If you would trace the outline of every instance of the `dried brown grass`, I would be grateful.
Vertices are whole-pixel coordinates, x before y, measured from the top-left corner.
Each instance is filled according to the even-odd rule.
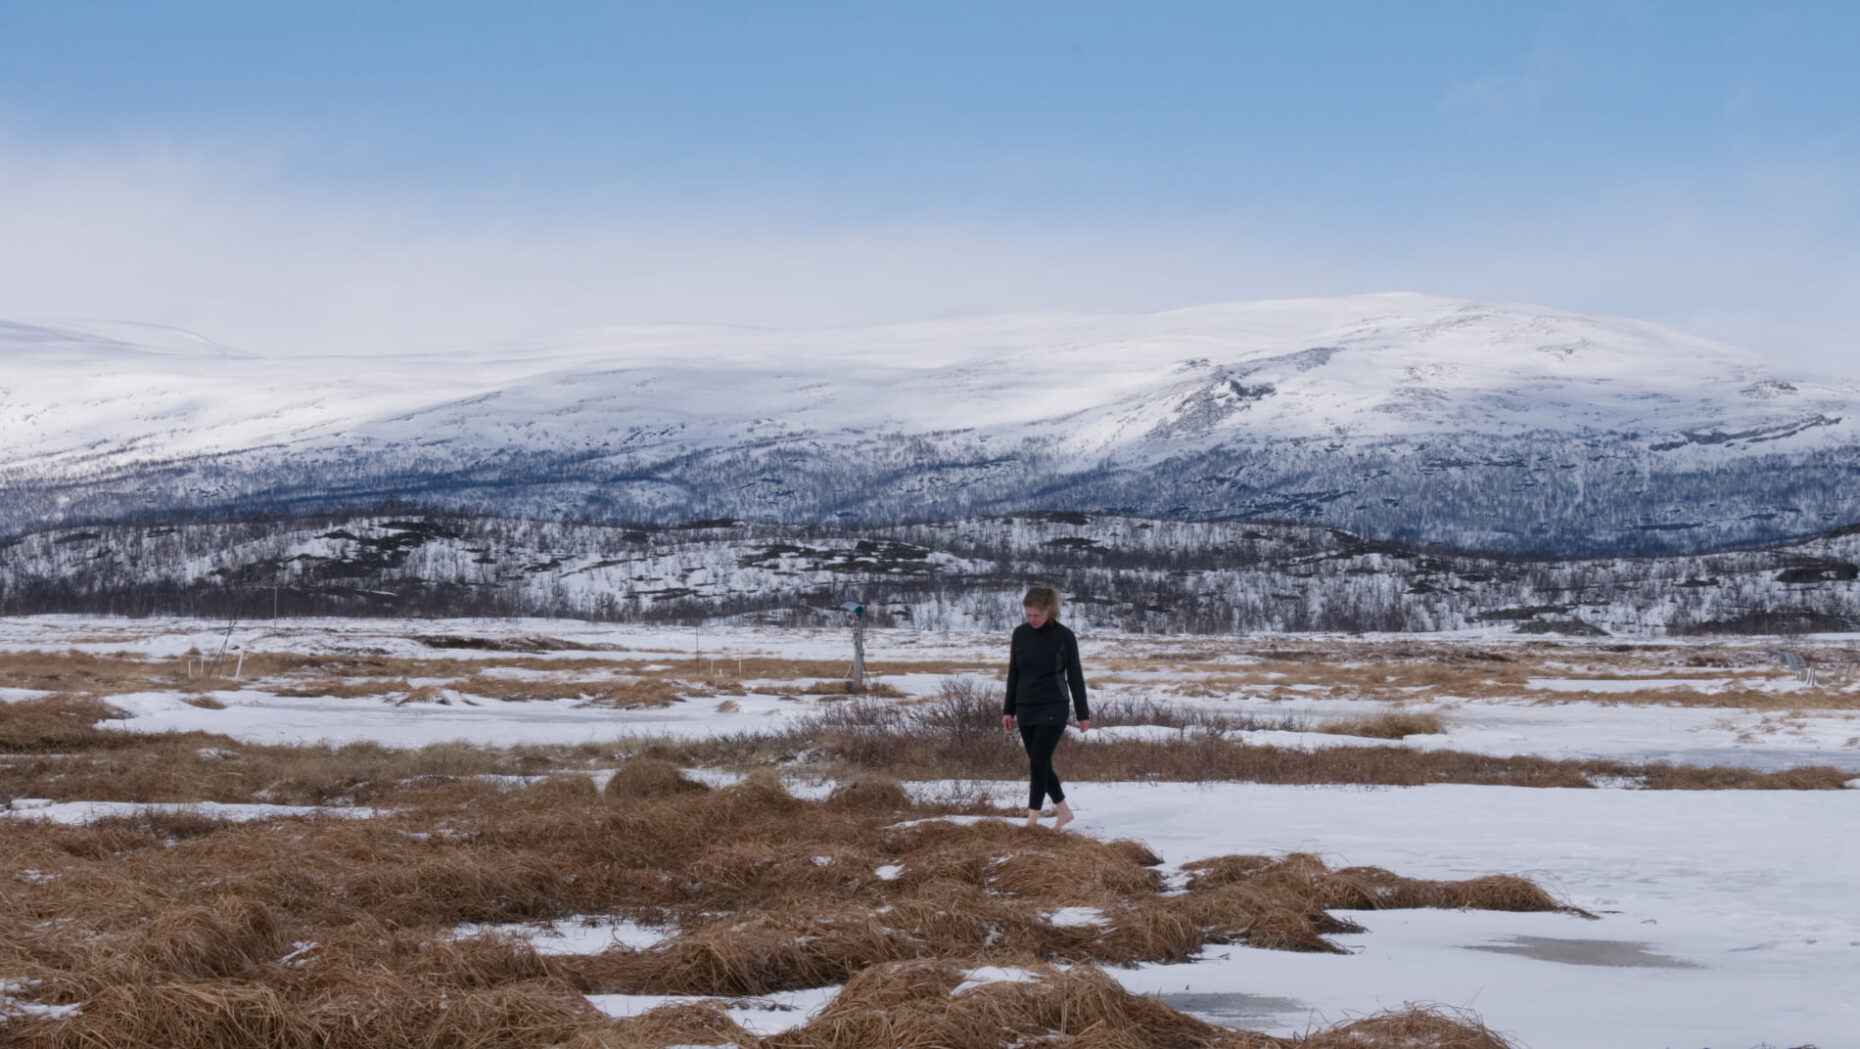
[[[604,789],[609,798],[656,798],[684,794],[708,792],[709,786],[685,777],[679,766],[660,758],[639,757],[626,761],[609,780]]]
[[[917,1049],[989,1049],[1006,1045],[1087,1046],[1130,1046],[1136,1049],[1197,1049],[1224,1044],[1227,1031],[1176,1011],[1154,999],[1131,994],[1098,969],[1089,966],[1062,970],[1032,960],[1023,964],[1036,980],[985,984],[955,993],[963,984],[963,969],[946,961],[909,961],[867,968],[849,980],[836,999],[806,1025],[764,1041],[767,1049],[866,1049],[877,1046]]]
[[[1249,744],[1212,732],[1189,729],[1170,739],[1114,739],[1062,744],[1054,761],[1063,779],[1085,781],[1238,782],[1412,786],[1440,783],[1542,787],[1587,788],[1600,781],[1639,783],[1651,789],[1840,789],[1847,778],[1831,767],[1808,767],[1783,775],[1730,767],[1709,768],[1430,750],[1384,745],[1342,746],[1313,750]],[[1026,757],[1017,739],[999,730],[999,713],[992,697],[946,695],[938,701],[907,705],[856,702],[837,706],[782,733],[763,737],[690,741],[662,745],[664,753],[687,765],[726,766],[740,760],[774,760],[807,753],[811,772],[836,779],[869,772],[907,779],[1017,780],[1024,776]]]
[[[47,877],[0,885],[0,971],[32,981],[40,1001],[84,1004],[77,1017],[29,1022],[7,1032],[27,1046],[633,1046],[743,1037],[714,1009],[690,1007],[617,1023],[598,1016],[579,997],[586,992],[742,995],[847,982],[839,1002],[771,1045],[860,1045],[877,1028],[910,1045],[998,1046],[1026,1036],[1079,1045],[1237,1044],[1240,1037],[1125,993],[1086,964],[1183,959],[1210,941],[1325,950],[1322,934],[1343,928],[1312,894],[1357,871],[1330,872],[1305,858],[1229,858],[1196,868],[1196,885],[1180,896],[1165,895],[1147,847],[1016,827],[1006,820],[897,822],[901,789],[887,780],[856,781],[820,803],[796,799],[768,769],[720,791],[683,786],[676,766],[645,757],[620,770],[631,787],[596,794],[585,776],[548,777],[524,789],[449,791],[372,820],[163,826],[152,819],[81,828],[0,822],[0,849]],[[682,933],[650,950],[545,958],[510,937],[450,938],[455,925],[601,913],[677,925]],[[980,987],[952,997],[962,969],[985,963],[1034,966],[1037,983]],[[1103,908],[1102,925],[1054,927],[1047,915],[1082,903]],[[885,863],[901,868],[893,881],[876,875]],[[1062,973],[1041,960],[1082,963]]]
[[[188,802],[271,802],[291,804],[379,803],[429,791],[434,784],[487,775],[531,775],[565,766],[593,767],[609,756],[560,748],[498,750],[453,742],[406,750],[367,742],[335,746],[262,746],[198,732],[149,735],[94,728],[91,722],[105,709],[97,699],[66,697],[0,706],[0,752],[22,755],[0,763],[0,796],[45,796],[60,800]]]
[[[1378,1014],[1315,1033],[1298,1043],[1304,1049],[1364,1049],[1371,1046],[1399,1046],[1417,1049],[1511,1049],[1511,1043],[1487,1027],[1474,1016],[1463,1010],[1410,1006],[1402,1010]]]
[[[717,690],[709,686],[660,678],[614,678],[594,680],[524,679],[492,674],[480,674],[472,677],[447,682],[443,687],[458,693],[480,698],[509,702],[545,701],[567,699],[578,700],[582,705],[628,709],[666,707],[689,698],[713,696]]]
[[[123,713],[92,697],[55,694],[12,702],[0,702],[0,751],[12,753],[77,749],[106,745],[117,741],[121,735],[97,728],[97,721],[123,717]]]
[[[1316,731],[1324,733],[1393,740],[1405,738],[1410,735],[1437,734],[1445,732],[1445,720],[1437,713],[1429,711],[1392,710],[1377,714],[1328,722],[1316,727]]]

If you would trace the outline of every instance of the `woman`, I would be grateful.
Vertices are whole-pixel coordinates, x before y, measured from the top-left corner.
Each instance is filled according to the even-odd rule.
[[[1090,716],[1075,634],[1058,622],[1059,594],[1051,587],[1035,586],[1022,599],[1026,622],[1016,627],[1012,635],[1003,720],[1003,731],[1013,731],[1017,723],[1030,763],[1030,792],[1026,827],[1037,826],[1045,796],[1055,801],[1055,830],[1073,822],[1074,814],[1066,803],[1063,788],[1052,767],[1052,755],[1066,728],[1068,697],[1075,710],[1081,732],[1090,731]]]

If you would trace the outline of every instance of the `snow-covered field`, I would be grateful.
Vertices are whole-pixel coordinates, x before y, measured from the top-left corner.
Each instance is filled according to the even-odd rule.
[[[1807,687],[1776,664],[1708,672],[1682,667],[1688,652],[1763,653],[1765,640],[1662,642],[1682,676],[1651,676],[1637,667],[1601,679],[1590,662],[1597,648],[1578,640],[1555,644],[1566,677],[1535,677],[1507,692],[1463,697],[1448,690],[1404,691],[1400,709],[1440,713],[1447,731],[1378,744],[1495,755],[1741,766],[1768,770],[1818,763],[1860,772],[1860,681]],[[469,660],[493,669],[512,652],[430,646],[421,637],[547,638],[581,648],[521,653],[528,660],[612,660],[617,667],[675,672],[694,678],[729,677],[740,660],[773,658],[851,664],[846,630],[736,627],[687,630],[555,620],[281,620],[229,626],[194,620],[129,620],[52,616],[0,619],[0,653],[35,649],[199,660],[234,667],[239,651]],[[764,731],[819,710],[824,697],[794,695],[790,683],[749,679],[721,710],[717,699],[693,699],[667,707],[618,710],[583,705],[572,698],[505,703],[453,692],[423,702],[277,695],[255,686],[211,692],[226,709],[202,709],[177,690],[112,695],[109,702],[132,716],[121,728],[152,732],[199,730],[262,743],[375,740],[402,747],[457,740],[487,744],[594,742],[644,736],[687,737]],[[1233,730],[1233,738],[1281,746],[1363,745],[1364,739],[1315,731],[1326,722],[1388,710],[1391,704],[1295,681],[1233,679],[1257,658],[1220,649],[1220,639],[1100,634],[1081,639],[1088,675],[1113,662],[1143,659],[1146,670],[1117,670],[1097,693],[1104,704],[1143,699],[1297,726],[1305,731]],[[880,679],[909,697],[934,696],[951,672],[993,677],[1005,658],[1005,638],[994,634],[873,630],[866,655],[873,664],[906,665]],[[1420,636],[1441,649],[1545,646],[1495,629]],[[1718,696],[1729,688],[1790,701],[1786,710],[1687,704]],[[1103,730],[1101,738],[1172,735],[1178,730],[1136,726]],[[1192,668],[1171,661],[1172,650],[1194,656]],[[1389,643],[1415,644],[1417,635],[1389,635]],[[0,698],[22,698],[35,692],[0,689]],[[1818,641],[1831,647],[1854,639],[1829,636]],[[1221,690],[1193,687],[1211,675]]]
[[[1223,784],[1079,783],[1071,791],[1082,834],[1143,839],[1172,871],[1198,858],[1237,853],[1314,851],[1334,866],[1377,865],[1414,877],[1457,879],[1502,872],[1526,875],[1598,916],[1423,910],[1357,914],[1367,932],[1339,937],[1353,953],[1321,956],[1220,946],[1190,963],[1114,971],[1125,985],[1217,1022],[1288,1035],[1413,1001],[1463,1008],[1529,1049],[1718,1049],[1763,1046],[1860,1047],[1860,791],[1588,790],[1449,785],[1403,788]],[[1314,730],[1324,722],[1398,708],[1439,712],[1446,730],[1385,745],[1478,752],[1786,768],[1813,762],[1860,772],[1860,716],[1847,683],[1812,687],[1758,662],[1700,672],[1674,657],[1671,672],[1641,665],[1608,677],[1600,650],[1570,641],[1511,694],[1463,696],[1417,692],[1395,703],[1287,681],[1241,683],[1228,692],[1186,686],[1231,678],[1257,660],[1214,639],[1094,636],[1083,647],[1088,674],[1110,667],[1100,704],[1147,700],[1281,721],[1293,728],[1230,731],[1259,742],[1315,747],[1366,742]],[[402,747],[457,739],[489,745],[751,732],[788,725],[832,700],[751,678],[722,710],[711,697],[628,711],[585,705],[571,698],[515,702],[459,695],[436,701],[275,695],[258,680],[212,693],[222,710],[187,703],[181,691],[138,691],[108,697],[133,731],[204,730],[258,743],[375,740]],[[737,628],[699,632],[552,621],[287,621],[251,624],[47,617],[0,620],[0,655],[37,650],[207,660],[225,652],[290,652],[472,660],[493,669],[510,651],[429,647],[413,637],[552,638],[578,647],[523,654],[530,660],[611,660],[619,667],[694,667],[693,678],[725,673],[735,659],[845,660],[845,632]],[[894,668],[883,680],[909,699],[934,695],[951,672],[988,676],[1005,654],[1000,636],[874,631],[867,658]],[[651,941],[653,929],[599,921],[522,929],[543,950],[580,952]],[[831,995],[821,991],[737,1003],[731,1014],[754,1032],[801,1023]],[[52,805],[20,798],[5,816],[81,820],[104,810],[75,801]],[[1522,645],[1491,632],[1388,640],[1410,646]],[[1728,690],[1789,701],[1776,710],[1687,704]],[[1018,784],[912,783],[920,796],[982,787],[1009,803]],[[625,1016],[664,1000],[601,995],[598,1007]],[[1700,642],[1677,653],[1762,651],[1752,643]],[[1134,723],[1093,733],[1165,736],[1182,730]],[[205,815],[249,819],[292,814],[220,805]],[[22,701],[44,690],[5,688],[0,700]]]
[[[1153,965],[1117,975],[1132,990],[1163,995],[1179,1007],[1223,1023],[1287,1034],[1413,1001],[1466,1008],[1531,1049],[1637,1049],[1641,1047],[1860,1046],[1860,834],[1860,792],[1602,791],[1444,785],[1415,788],[1286,787],[1251,784],[1088,785],[1074,788],[1082,833],[1140,836],[1171,864],[1232,852],[1314,851],[1333,863],[1379,865],[1420,877],[1463,878],[1496,871],[1527,874],[1600,917],[1595,922],[1568,915],[1425,910],[1360,913],[1368,932],[1339,938],[1359,952],[1348,956],[1282,953],[1223,947],[1188,965]]]

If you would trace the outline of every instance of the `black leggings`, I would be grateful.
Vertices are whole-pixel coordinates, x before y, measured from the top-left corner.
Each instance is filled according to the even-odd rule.
[[[1028,810],[1035,811],[1042,809],[1045,797],[1049,795],[1055,803],[1064,802],[1064,792],[1060,781],[1052,767],[1052,756],[1065,731],[1065,724],[1053,725],[1019,725],[1019,731],[1030,760],[1030,789]]]

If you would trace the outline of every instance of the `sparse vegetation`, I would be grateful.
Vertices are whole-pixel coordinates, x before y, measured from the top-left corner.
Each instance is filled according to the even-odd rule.
[[[209,1046],[656,1045],[709,1032],[776,1047],[864,1046],[883,1031],[914,1044],[996,1047],[1020,1037],[1076,1035],[1102,1022],[1140,1045],[1278,1045],[1282,1042],[1214,1027],[1122,990],[1092,966],[1183,959],[1208,942],[1294,950],[1336,950],[1326,936],[1360,928],[1329,909],[1434,906],[1562,909],[1522,879],[1419,883],[1371,868],[1331,871],[1312,857],[1229,857],[1200,866],[1186,894],[1167,895],[1142,844],[1020,829],[1003,819],[950,820],[948,808],[916,806],[892,780],[852,780],[824,802],[799,801],[766,769],[725,790],[666,784],[665,767],[635,761],[603,797],[581,776],[548,777],[526,788],[460,780],[371,819],[232,824],[192,817],[140,817],[79,827],[0,821],[0,845],[36,878],[0,892],[0,969],[40,1003],[80,1006],[73,1015],[10,1020],[6,1033],[18,1046]],[[601,992],[736,996],[845,983],[845,992],[812,1022],[762,1043],[695,1004],[624,1022],[599,1016],[581,995]],[[539,956],[524,940],[493,935],[454,939],[459,924],[567,917],[610,913],[666,929],[663,943],[590,955]],[[964,971],[984,964],[1026,967],[1036,979],[952,994]],[[1102,922],[1056,925],[1046,917],[1056,906],[1096,906]]]
[[[0,705],[0,796],[105,801],[251,801],[375,807],[372,819],[287,819],[243,826],[173,809],[75,827],[0,818],[0,849],[32,878],[0,884],[0,968],[16,1000],[80,1007],[71,1014],[6,1017],[5,1036],[26,1047],[155,1046],[571,1046],[577,1049],[732,1043],[750,1049],[828,1049],[881,1043],[978,1049],[1012,1044],[1407,1049],[1504,1048],[1474,1017],[1417,1008],[1356,1021],[1293,1041],[1212,1026],[1122,989],[1099,967],[1185,959],[1207,946],[1336,953],[1385,907],[1572,910],[1530,880],[1500,873],[1459,881],[1417,880],[1372,867],[1330,867],[1312,855],[1219,856],[1187,865],[1185,891],[1167,892],[1143,844],[1016,829],[981,802],[915,803],[900,779],[1018,780],[1025,757],[999,726],[999,683],[956,660],[893,664],[897,673],[948,673],[937,696],[813,698],[812,715],[755,736],[531,747],[260,746],[204,733],[145,735],[121,730],[110,696],[161,689],[210,704],[226,679],[201,653],[173,661],[61,652],[0,653],[0,685],[50,693]],[[1768,653],[1730,646],[1535,643],[1465,646],[1202,640],[1177,663],[1166,642],[1135,642],[1129,660],[1101,660],[1095,724],[1173,730],[1066,745],[1069,779],[1582,786],[1604,781],[1657,789],[1837,789],[1850,777],[1830,767],[1776,772],[1417,751],[1398,740],[1451,727],[1414,698],[1519,695],[1533,677],[1723,681],[1778,673]],[[801,695],[845,669],[837,661],[693,660],[614,651],[584,654],[542,639],[461,659],[247,653],[242,688],[374,700],[651,703],[699,699],[725,710],[747,693]],[[665,932],[660,944],[578,955],[540,955],[522,939],[488,933],[457,939],[459,925],[578,917],[622,917]],[[1295,685],[1297,694],[1396,699],[1380,712],[1330,720],[1177,702],[1176,687],[1255,696]],[[838,998],[810,1022],[758,1039],[708,999],[844,984]],[[1237,733],[1261,729],[1344,732],[1390,743],[1302,749],[1247,745]],[[587,1005],[590,992],[690,996],[634,1019],[612,1020]],[[837,782],[819,802],[793,797],[770,766]],[[1026,980],[955,989],[981,964],[1021,969]],[[693,765],[748,775],[717,789],[688,774]],[[1098,921],[1054,923],[1059,908],[1092,908]]]

